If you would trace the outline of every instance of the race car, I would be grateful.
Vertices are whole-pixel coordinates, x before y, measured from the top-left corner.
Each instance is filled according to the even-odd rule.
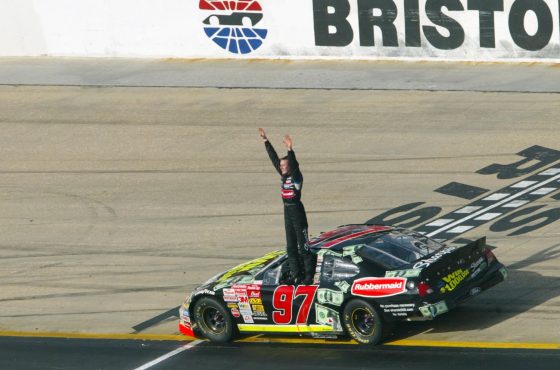
[[[276,251],[215,276],[192,292],[180,308],[179,331],[190,336],[200,334],[212,341],[219,342],[231,341],[238,333],[268,333],[272,332],[308,334],[312,336],[349,336],[362,344],[376,344],[381,341],[384,323],[398,321],[429,320],[447,312],[461,302],[505,280],[508,271],[498,260],[482,238],[461,246],[449,246],[437,242],[417,232],[397,227],[363,224],[342,226],[311,239],[307,245],[316,256],[316,270],[312,285],[290,285],[286,283],[289,273],[286,252]]]
[[[217,14],[211,15],[204,20],[203,21],[204,24],[215,26],[237,26],[254,27],[261,21],[263,17],[263,13],[237,12],[233,12],[232,14],[226,15],[219,15]]]

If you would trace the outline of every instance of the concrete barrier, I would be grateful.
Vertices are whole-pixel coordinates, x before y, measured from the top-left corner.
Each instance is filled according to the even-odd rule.
[[[52,56],[182,58],[309,58],[457,60],[478,61],[527,61],[560,62],[560,19],[559,0],[238,0],[234,1],[194,0],[0,0],[0,56]]]

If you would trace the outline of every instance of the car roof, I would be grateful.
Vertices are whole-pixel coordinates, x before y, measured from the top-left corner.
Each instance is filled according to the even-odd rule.
[[[340,249],[343,245],[347,245],[347,242],[360,237],[369,236],[378,233],[393,230],[393,227],[380,225],[360,224],[352,224],[350,225],[344,225],[330,231],[322,233],[318,236],[309,240],[308,245],[311,249],[317,250],[322,249],[329,249],[336,250]]]

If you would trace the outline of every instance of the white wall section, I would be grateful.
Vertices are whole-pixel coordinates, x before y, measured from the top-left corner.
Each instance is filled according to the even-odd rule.
[[[492,61],[527,61],[560,62],[560,17],[559,0],[239,0],[235,1],[187,0],[0,0],[0,56],[51,56],[181,58],[289,58],[398,59]]]

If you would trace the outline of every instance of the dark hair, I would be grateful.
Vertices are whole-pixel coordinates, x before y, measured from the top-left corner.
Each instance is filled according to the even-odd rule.
[[[280,158],[280,160],[288,160],[288,156],[283,156],[285,157]]]

